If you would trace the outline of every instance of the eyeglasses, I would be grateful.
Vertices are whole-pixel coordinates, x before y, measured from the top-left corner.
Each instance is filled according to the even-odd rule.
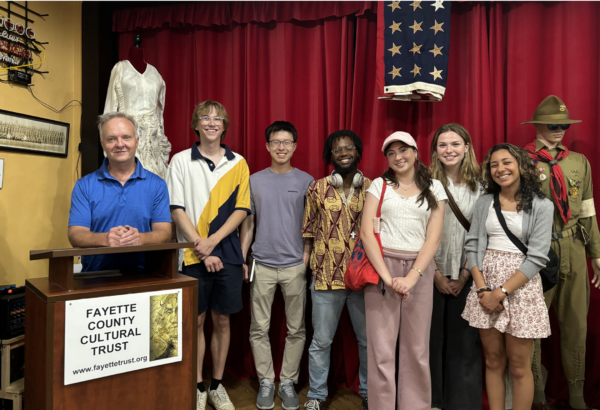
[[[211,120],[211,119],[216,123],[220,123],[224,120],[220,117],[216,116],[211,118],[210,116],[201,116],[200,119],[203,122],[210,122]]]
[[[279,148],[282,143],[284,147],[287,148],[291,147],[294,142],[291,140],[282,140],[284,141],[277,140],[273,140],[268,142],[271,148]]]
[[[333,150],[332,151],[333,154],[338,155],[345,151],[347,152],[351,152],[357,149],[356,148],[356,147],[352,145],[348,145],[350,146],[343,147],[339,147]]]
[[[547,125],[549,130],[553,131],[558,129],[559,125],[560,124],[549,124]],[[562,130],[567,130],[570,126],[572,124],[563,124],[559,126],[562,128]]]

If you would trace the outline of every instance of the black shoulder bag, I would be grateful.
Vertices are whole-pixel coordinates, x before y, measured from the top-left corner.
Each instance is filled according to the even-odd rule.
[[[545,268],[539,271],[542,281],[543,289],[544,293],[550,290],[557,284],[558,280],[559,260],[557,255],[554,250],[550,247],[548,254],[549,260]],[[499,193],[494,193],[494,206],[497,217],[503,229],[511,241],[524,255],[527,255],[528,249],[509,229],[501,211],[501,205],[499,199]]]

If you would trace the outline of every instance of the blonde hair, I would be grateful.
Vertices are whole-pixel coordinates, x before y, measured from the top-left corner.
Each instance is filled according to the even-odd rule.
[[[478,188],[478,184],[481,180],[480,171],[473,148],[472,141],[468,131],[462,125],[455,123],[451,123],[441,126],[435,133],[431,144],[430,153],[430,170],[433,178],[441,181],[444,187],[448,187],[448,179],[444,170],[444,167],[437,154],[437,145],[440,135],[446,132],[453,132],[459,135],[469,147],[460,165],[460,181],[466,184],[474,193]]]
[[[227,113],[224,107],[221,103],[214,101],[207,100],[197,105],[194,110],[191,123],[191,127],[194,131],[196,135],[200,138],[199,131],[196,129],[201,117],[204,116],[209,115],[213,108],[214,108],[218,116],[222,118],[223,124],[223,132],[220,139],[222,142],[225,137],[226,133],[229,126],[229,118]]]
[[[139,139],[138,132],[138,125],[133,116],[130,115],[123,112],[109,112],[98,116],[96,123],[98,127],[100,139],[102,142],[102,129],[105,124],[113,119],[118,118],[126,119],[133,125],[135,133],[135,137]]]

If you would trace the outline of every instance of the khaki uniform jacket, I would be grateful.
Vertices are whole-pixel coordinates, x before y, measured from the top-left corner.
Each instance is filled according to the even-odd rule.
[[[600,234],[597,223],[594,206],[591,171],[590,164],[583,154],[571,151],[567,157],[558,162],[563,174],[568,192],[568,198],[571,216],[565,225],[555,205],[552,232],[557,233],[579,226],[583,227],[589,239],[585,242],[587,258],[600,258]],[[535,165],[542,181],[542,190],[548,199],[553,200],[550,185],[550,166],[544,162],[537,162]],[[536,139],[536,152],[544,147],[554,158],[559,150],[566,150],[560,142],[555,149],[549,150],[541,141]]]

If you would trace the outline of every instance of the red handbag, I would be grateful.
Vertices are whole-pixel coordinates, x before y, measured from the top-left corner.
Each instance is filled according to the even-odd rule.
[[[349,262],[345,273],[344,280],[346,289],[357,291],[363,290],[367,284],[376,284],[380,281],[380,276],[372,265],[368,258],[359,233]],[[387,185],[384,179],[381,196],[379,202],[376,218],[381,218],[381,208]],[[374,234],[380,249],[382,256],[383,250],[379,233],[374,229]]]

